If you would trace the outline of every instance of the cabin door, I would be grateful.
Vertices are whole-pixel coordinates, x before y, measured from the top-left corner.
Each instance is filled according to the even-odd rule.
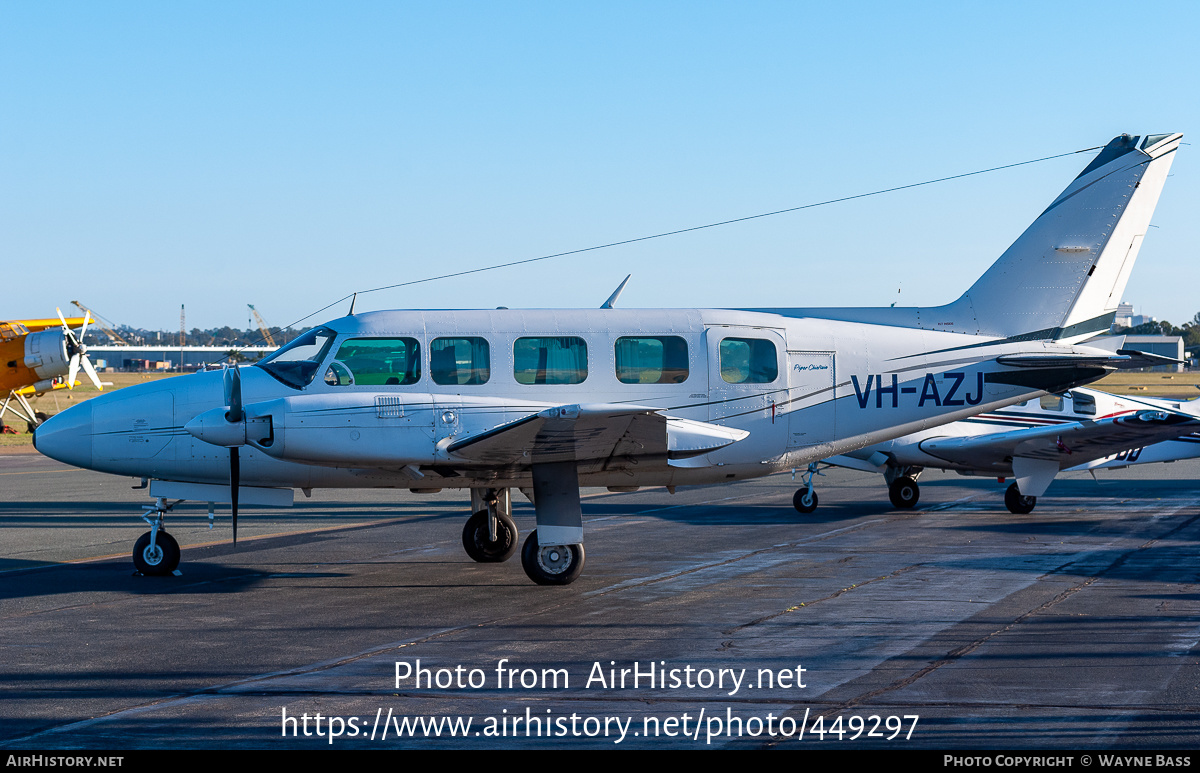
[[[780,409],[787,396],[786,345],[781,331],[766,328],[733,326],[711,326],[706,329],[706,344],[709,366],[709,420],[717,423],[750,431],[751,436],[720,452],[722,461],[733,463],[771,459],[783,454],[787,440],[788,421]]]

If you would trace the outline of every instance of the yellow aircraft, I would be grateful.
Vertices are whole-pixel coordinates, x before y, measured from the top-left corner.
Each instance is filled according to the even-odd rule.
[[[97,389],[102,389],[102,385],[81,341],[91,317],[64,318],[60,309],[58,318],[0,321],[0,395],[6,395],[0,405],[0,424],[6,413],[11,413],[28,423],[30,431],[46,418],[45,414],[35,412],[28,401],[29,397],[60,388],[74,389],[79,369],[83,368]],[[82,326],[77,334],[71,328],[72,324]]]

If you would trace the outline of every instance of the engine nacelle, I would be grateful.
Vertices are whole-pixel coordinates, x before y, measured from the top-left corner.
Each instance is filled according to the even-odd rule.
[[[32,370],[40,379],[51,379],[69,374],[70,356],[68,352],[66,336],[61,329],[49,329],[26,335],[24,343],[24,365]]]

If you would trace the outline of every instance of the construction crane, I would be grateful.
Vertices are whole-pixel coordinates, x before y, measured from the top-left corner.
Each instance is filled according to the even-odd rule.
[[[265,341],[268,345],[273,347],[277,345],[264,320],[252,304],[247,304],[252,314],[256,324]]]
[[[78,301],[71,301],[71,303],[81,310],[86,315],[90,315],[95,325],[99,326],[115,345],[124,346],[130,346],[129,342],[123,338],[109,325],[104,320],[100,315],[93,310],[87,308]]]
[[[185,308],[183,304],[181,304],[180,321],[179,347],[184,347],[186,343],[186,333],[185,312]],[[182,368],[182,362],[181,364],[181,370]]]

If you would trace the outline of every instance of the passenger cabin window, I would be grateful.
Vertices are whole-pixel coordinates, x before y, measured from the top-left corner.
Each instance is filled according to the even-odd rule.
[[[660,336],[656,337],[619,337],[615,345],[616,376],[620,382],[630,384],[677,384],[686,381],[689,371],[687,342],[682,338],[675,336]]]
[[[490,351],[488,341],[480,337],[464,337],[462,338],[437,338],[432,341],[430,347],[430,371],[433,381],[440,385],[478,385],[487,383],[490,377]]]
[[[402,337],[398,338],[358,338],[346,340],[339,348],[325,375],[326,383],[333,386],[362,385],[382,386],[415,384],[420,378],[420,344],[416,338]]]
[[[721,376],[724,381],[734,384],[749,383],[769,383],[775,381],[778,375],[778,363],[776,349],[772,342],[764,339],[728,338],[721,340],[719,354]]]
[[[578,337],[527,337],[517,339],[514,345],[514,376],[519,383],[530,385],[575,384],[582,383],[588,375],[587,346],[585,341]]]
[[[1097,409],[1095,398],[1086,394],[1072,392],[1072,399],[1073,409],[1076,414],[1085,415],[1096,415]]]
[[[1062,411],[1064,406],[1064,401],[1062,396],[1053,394],[1049,394],[1041,397],[1039,403],[1040,407],[1044,410],[1053,411]]]

